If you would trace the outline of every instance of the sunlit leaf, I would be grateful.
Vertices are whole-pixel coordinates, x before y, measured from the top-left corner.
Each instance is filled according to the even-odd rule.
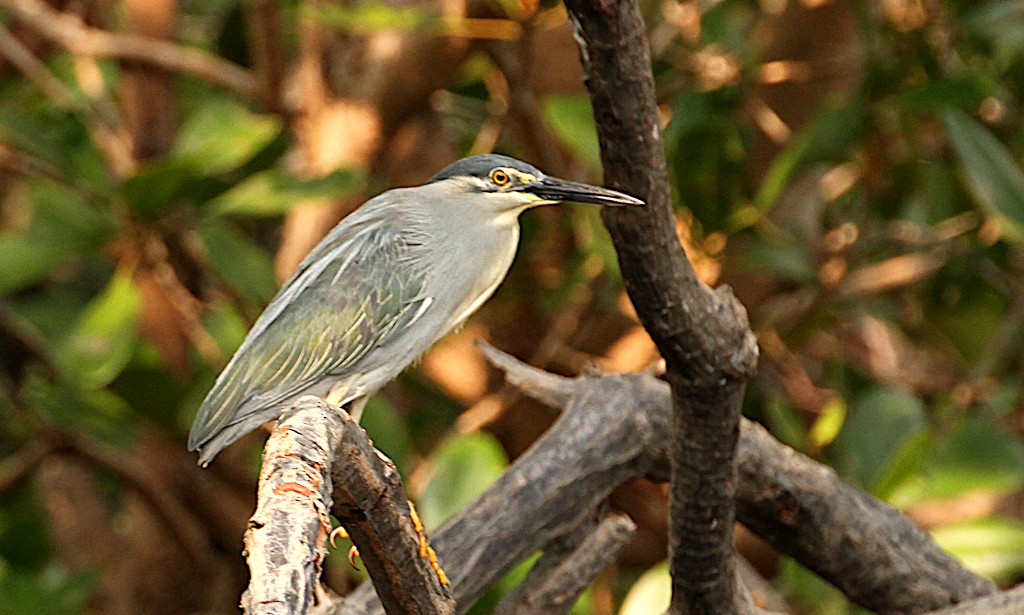
[[[977,203],[985,212],[1002,220],[1007,237],[1017,243],[1024,243],[1024,172],[1003,145],[985,128],[961,111],[949,109],[942,115],[950,143],[961,165],[967,189]]]
[[[671,599],[671,581],[667,563],[662,563],[652,568],[643,574],[629,590],[622,603],[617,615],[647,615],[667,612]]]
[[[281,215],[304,200],[322,197],[339,198],[356,193],[364,184],[362,175],[349,170],[338,170],[324,177],[305,180],[297,178],[278,169],[271,169],[252,175],[209,202],[208,206],[214,214],[239,214],[265,216]]]
[[[508,463],[503,450],[492,435],[482,432],[474,432],[469,434],[455,436],[440,447],[430,459],[430,479],[427,487],[419,502],[418,508],[426,526],[430,528],[437,527],[477,497],[501,475]]]
[[[209,220],[198,231],[209,256],[210,264],[217,275],[251,307],[261,307],[267,304],[277,291],[278,286],[274,275],[271,257],[266,251],[225,221]]]
[[[142,300],[129,271],[119,271],[104,291],[93,300],[78,319],[70,335],[57,351],[58,362],[73,380],[86,388],[96,388],[103,387],[114,379],[130,360],[136,340]]]
[[[938,545],[962,561],[968,569],[994,579],[998,582],[1010,582],[1018,579],[1020,574],[1024,573],[1024,526],[1019,521],[1003,518],[978,519],[933,530],[932,535]]]
[[[275,139],[282,127],[279,117],[269,114],[258,114],[248,110],[242,105],[228,98],[210,97],[195,111],[186,118],[169,158],[175,161],[187,163],[207,175],[228,171],[244,163]]]
[[[823,409],[821,413],[810,429],[808,435],[811,441],[815,446],[822,447],[828,445],[838,436],[846,417],[847,410],[845,401],[837,397],[831,400]]]
[[[891,389],[875,388],[859,398],[854,405],[835,443],[837,464],[844,474],[854,478],[861,486],[872,487],[899,452],[911,439],[927,428],[924,406],[920,399],[908,393]]]
[[[895,491],[889,500],[898,506],[904,506],[926,499],[952,498],[974,491],[987,491],[997,493],[1009,493],[1018,489],[1024,484],[1024,444],[1015,436],[978,419],[969,419],[937,444],[931,451],[924,455],[919,472]]]
[[[601,169],[599,144],[591,106],[589,99],[583,93],[574,95],[552,95],[545,98],[542,106],[544,118],[557,138],[578,158],[584,161],[593,169]]]

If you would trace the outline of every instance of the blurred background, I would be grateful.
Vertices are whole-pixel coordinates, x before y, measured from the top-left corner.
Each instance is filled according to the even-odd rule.
[[[600,183],[601,173],[594,124],[565,10],[549,0],[121,0],[0,0],[0,615],[233,613],[247,578],[241,551],[245,521],[252,510],[263,433],[243,438],[203,471],[184,447],[189,424],[206,390],[284,277],[337,220],[380,190],[421,182],[459,156],[494,151],[516,155],[555,175]],[[680,239],[707,284],[730,284],[747,307],[761,347],[760,373],[748,388],[745,412],[793,448],[835,468],[845,480],[902,509],[970,567],[1008,586],[1024,577],[1024,440],[1024,170],[1024,5],[1018,0],[644,0]],[[658,371],[657,356],[622,290],[615,255],[594,207],[568,205],[525,213],[521,250],[507,281],[462,331],[449,337],[371,402],[362,422],[377,446],[393,458],[429,527],[436,527],[480,492],[553,421],[551,412],[515,396],[487,366],[472,342],[481,337],[537,366],[565,374]],[[639,522],[637,537],[579,601],[575,614],[648,615],[667,605],[665,485],[637,481],[621,486],[612,502]],[[739,550],[796,614],[856,613],[837,592],[740,529]],[[331,553],[324,580],[343,593],[364,578],[348,567],[345,545]],[[520,568],[486,596],[472,613],[486,614],[525,571]]]

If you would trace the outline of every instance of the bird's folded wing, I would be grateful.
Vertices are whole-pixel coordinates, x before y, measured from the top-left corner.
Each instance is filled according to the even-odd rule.
[[[275,417],[262,415],[274,411],[274,405],[328,378],[335,381],[357,372],[369,351],[394,343],[426,310],[431,300],[423,294],[424,274],[408,257],[414,243],[395,224],[379,223],[355,228],[348,236],[320,245],[285,285],[253,327],[240,348],[215,383],[201,407],[191,430],[189,446],[194,451],[226,428],[249,422],[249,429]]]

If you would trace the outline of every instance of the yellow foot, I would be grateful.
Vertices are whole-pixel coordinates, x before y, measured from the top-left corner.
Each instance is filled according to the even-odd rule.
[[[353,546],[349,551],[348,556],[348,560],[352,568],[359,571],[359,567],[355,560],[361,556],[357,547]]]
[[[409,500],[410,512],[410,517],[418,537],[419,545],[419,556],[422,558],[427,558],[439,581],[444,586],[449,585],[449,579],[438,562],[435,550],[429,545],[424,531],[424,527],[413,503]]]

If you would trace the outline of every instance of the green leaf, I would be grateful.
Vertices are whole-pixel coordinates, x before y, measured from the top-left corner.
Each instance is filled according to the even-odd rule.
[[[43,280],[66,259],[73,250],[58,243],[43,242],[26,234],[0,236],[0,294],[12,293]]]
[[[838,397],[832,399],[823,409],[816,421],[812,425],[808,435],[812,443],[818,447],[824,447],[831,443],[838,435],[846,418],[847,408],[844,400]]]
[[[503,449],[491,435],[483,432],[474,432],[469,434],[455,436],[440,447],[431,458],[430,479],[426,489],[419,501],[418,508],[425,525],[429,528],[436,528],[478,496],[499,477],[508,464]]]
[[[70,573],[62,567],[52,565],[39,572],[28,573],[6,569],[0,566],[0,596],[4,596],[0,603],[0,615],[77,615],[88,612],[87,603],[95,589],[99,576],[96,570],[74,573]]]
[[[544,118],[557,138],[578,158],[594,169],[601,169],[599,143],[590,102],[584,94],[573,94],[571,95],[553,95],[545,97],[542,105]]]
[[[975,491],[987,491],[997,493],[1012,493],[1024,485],[1024,444],[1015,436],[978,419],[968,419],[934,447],[922,462],[918,473],[895,490],[890,499],[896,506],[906,506],[925,499],[953,498]]]
[[[837,466],[844,475],[851,477],[860,485],[870,488],[880,479],[887,468],[896,458],[902,448],[912,443],[914,438],[927,428],[924,405],[918,398],[908,393],[891,389],[875,388],[858,399],[844,425],[836,441]]]
[[[59,267],[79,257],[97,253],[117,224],[110,217],[85,204],[79,195],[63,186],[44,180],[31,180],[28,187],[33,206],[29,228],[23,232],[0,235],[0,293],[11,293],[44,280]]]
[[[1024,173],[1006,148],[984,127],[961,111],[950,109],[941,114],[952,147],[961,166],[967,190],[983,211],[997,218],[1002,222],[1007,238],[1018,244],[1024,243]]]
[[[671,601],[671,580],[667,563],[662,563],[653,567],[644,573],[629,590],[622,603],[618,615],[647,615],[667,612]]]
[[[972,76],[967,78],[954,79],[940,78],[927,81],[921,85],[899,94],[899,104],[907,111],[912,113],[924,110],[930,111],[947,109],[952,106],[962,109],[976,109],[985,97],[994,94],[993,84],[983,83],[979,77]]]
[[[339,198],[356,193],[364,184],[362,176],[354,171],[342,169],[320,178],[305,180],[297,178],[278,169],[270,169],[250,176],[208,203],[211,212],[217,214],[241,214],[263,216],[272,216],[286,213],[295,205],[305,200],[322,197]]]
[[[765,213],[773,209],[790,185],[797,173],[812,162],[841,162],[848,154],[849,148],[855,146],[863,125],[864,105],[856,99],[845,105],[832,104],[824,108],[800,133],[796,135],[774,159],[754,199],[756,207]]]
[[[992,578],[998,583],[1009,583],[1017,580],[1024,571],[1024,526],[1019,521],[1003,518],[986,518],[943,527],[932,531],[932,535],[938,545],[962,561],[967,568],[975,572]]]
[[[277,291],[278,285],[274,276],[272,260],[268,252],[253,242],[227,222],[215,220],[209,220],[199,230],[200,236],[209,256],[210,264],[217,276],[241,297],[249,308],[262,308],[271,300]]]
[[[142,304],[142,299],[128,271],[119,271],[102,293],[91,302],[77,321],[70,335],[57,351],[57,360],[71,379],[87,389],[96,389],[106,386],[121,372],[132,356],[137,336]]]
[[[370,397],[361,420],[361,424],[378,449],[395,462],[400,474],[405,475],[412,469],[409,464],[414,452],[413,441],[407,425],[400,415],[396,412],[395,408],[380,395]]]
[[[228,171],[240,166],[273,141],[282,128],[280,120],[273,115],[253,113],[229,98],[210,98],[196,111],[189,115],[182,127],[169,159],[187,164],[207,176]]]

